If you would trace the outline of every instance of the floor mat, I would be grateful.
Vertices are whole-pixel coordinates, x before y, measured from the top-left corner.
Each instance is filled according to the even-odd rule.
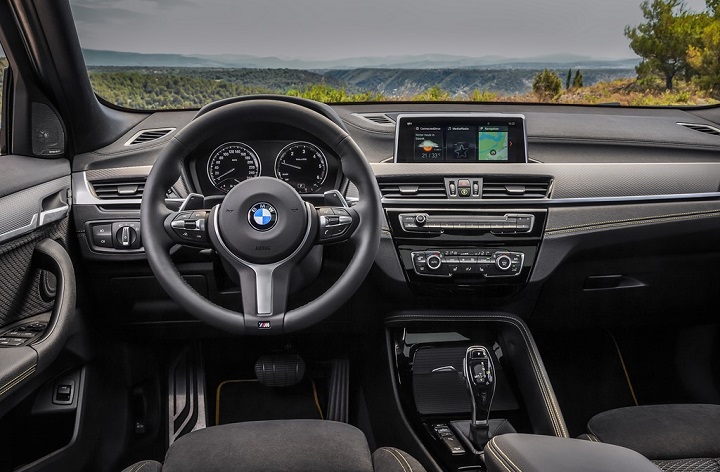
[[[316,389],[312,381],[306,379],[294,386],[286,387],[267,387],[261,384],[256,380],[229,380],[219,384],[216,394],[216,424],[225,424],[238,422],[281,419],[322,419],[321,411]]]

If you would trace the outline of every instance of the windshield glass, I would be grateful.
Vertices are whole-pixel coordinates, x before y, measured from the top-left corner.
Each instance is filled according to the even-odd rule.
[[[276,93],[301,96],[325,102],[404,101],[430,101],[535,102],[630,105],[635,106],[716,104],[720,96],[720,0],[614,0],[516,0],[508,2],[413,0],[306,0],[181,0],[70,0],[93,88],[100,97],[118,106],[137,109],[197,108],[218,99],[247,94]]]

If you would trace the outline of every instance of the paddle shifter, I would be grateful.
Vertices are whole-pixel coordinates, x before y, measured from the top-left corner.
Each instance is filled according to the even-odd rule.
[[[472,405],[472,416],[470,424],[470,439],[480,451],[490,439],[489,426],[489,417],[491,404],[494,396],[496,379],[494,366],[489,350],[483,346],[472,346],[467,349],[464,361],[464,373],[468,389],[471,395]]]

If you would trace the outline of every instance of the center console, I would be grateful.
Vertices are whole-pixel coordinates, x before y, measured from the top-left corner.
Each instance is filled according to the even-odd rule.
[[[483,171],[498,163],[527,163],[525,116],[513,114],[459,113],[431,114],[400,114],[397,119],[394,162],[417,164],[417,175],[390,180],[379,179],[387,221],[406,278],[412,289],[424,295],[442,295],[473,292],[481,297],[508,297],[518,292],[527,282],[537,255],[547,217],[547,209],[538,205],[522,205],[526,201],[536,202],[546,198],[551,182],[549,178],[535,176],[519,180],[511,176],[483,175]],[[446,163],[447,175],[436,175],[423,172],[423,166],[429,163]],[[462,169],[464,174],[453,174],[453,169]],[[469,168],[477,171],[468,175]]]

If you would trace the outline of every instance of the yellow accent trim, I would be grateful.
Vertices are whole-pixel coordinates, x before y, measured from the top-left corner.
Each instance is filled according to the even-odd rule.
[[[0,388],[0,396],[5,394],[24,380],[34,373],[37,365],[33,365],[17,376],[9,381]]]
[[[615,346],[621,366],[625,376],[627,384],[634,402],[635,406],[639,406],[639,405],[626,365],[619,346],[613,334],[608,331],[609,334]]]
[[[320,405],[317,391],[315,382],[311,379],[310,379],[312,386],[314,401],[319,413],[321,421],[322,420],[324,420],[324,416]]]
[[[217,388],[216,393],[216,401],[215,422],[215,426],[219,425],[220,407],[220,396],[222,387],[226,384],[233,383],[259,382],[257,379],[248,379],[244,380],[227,380],[220,383]]]

